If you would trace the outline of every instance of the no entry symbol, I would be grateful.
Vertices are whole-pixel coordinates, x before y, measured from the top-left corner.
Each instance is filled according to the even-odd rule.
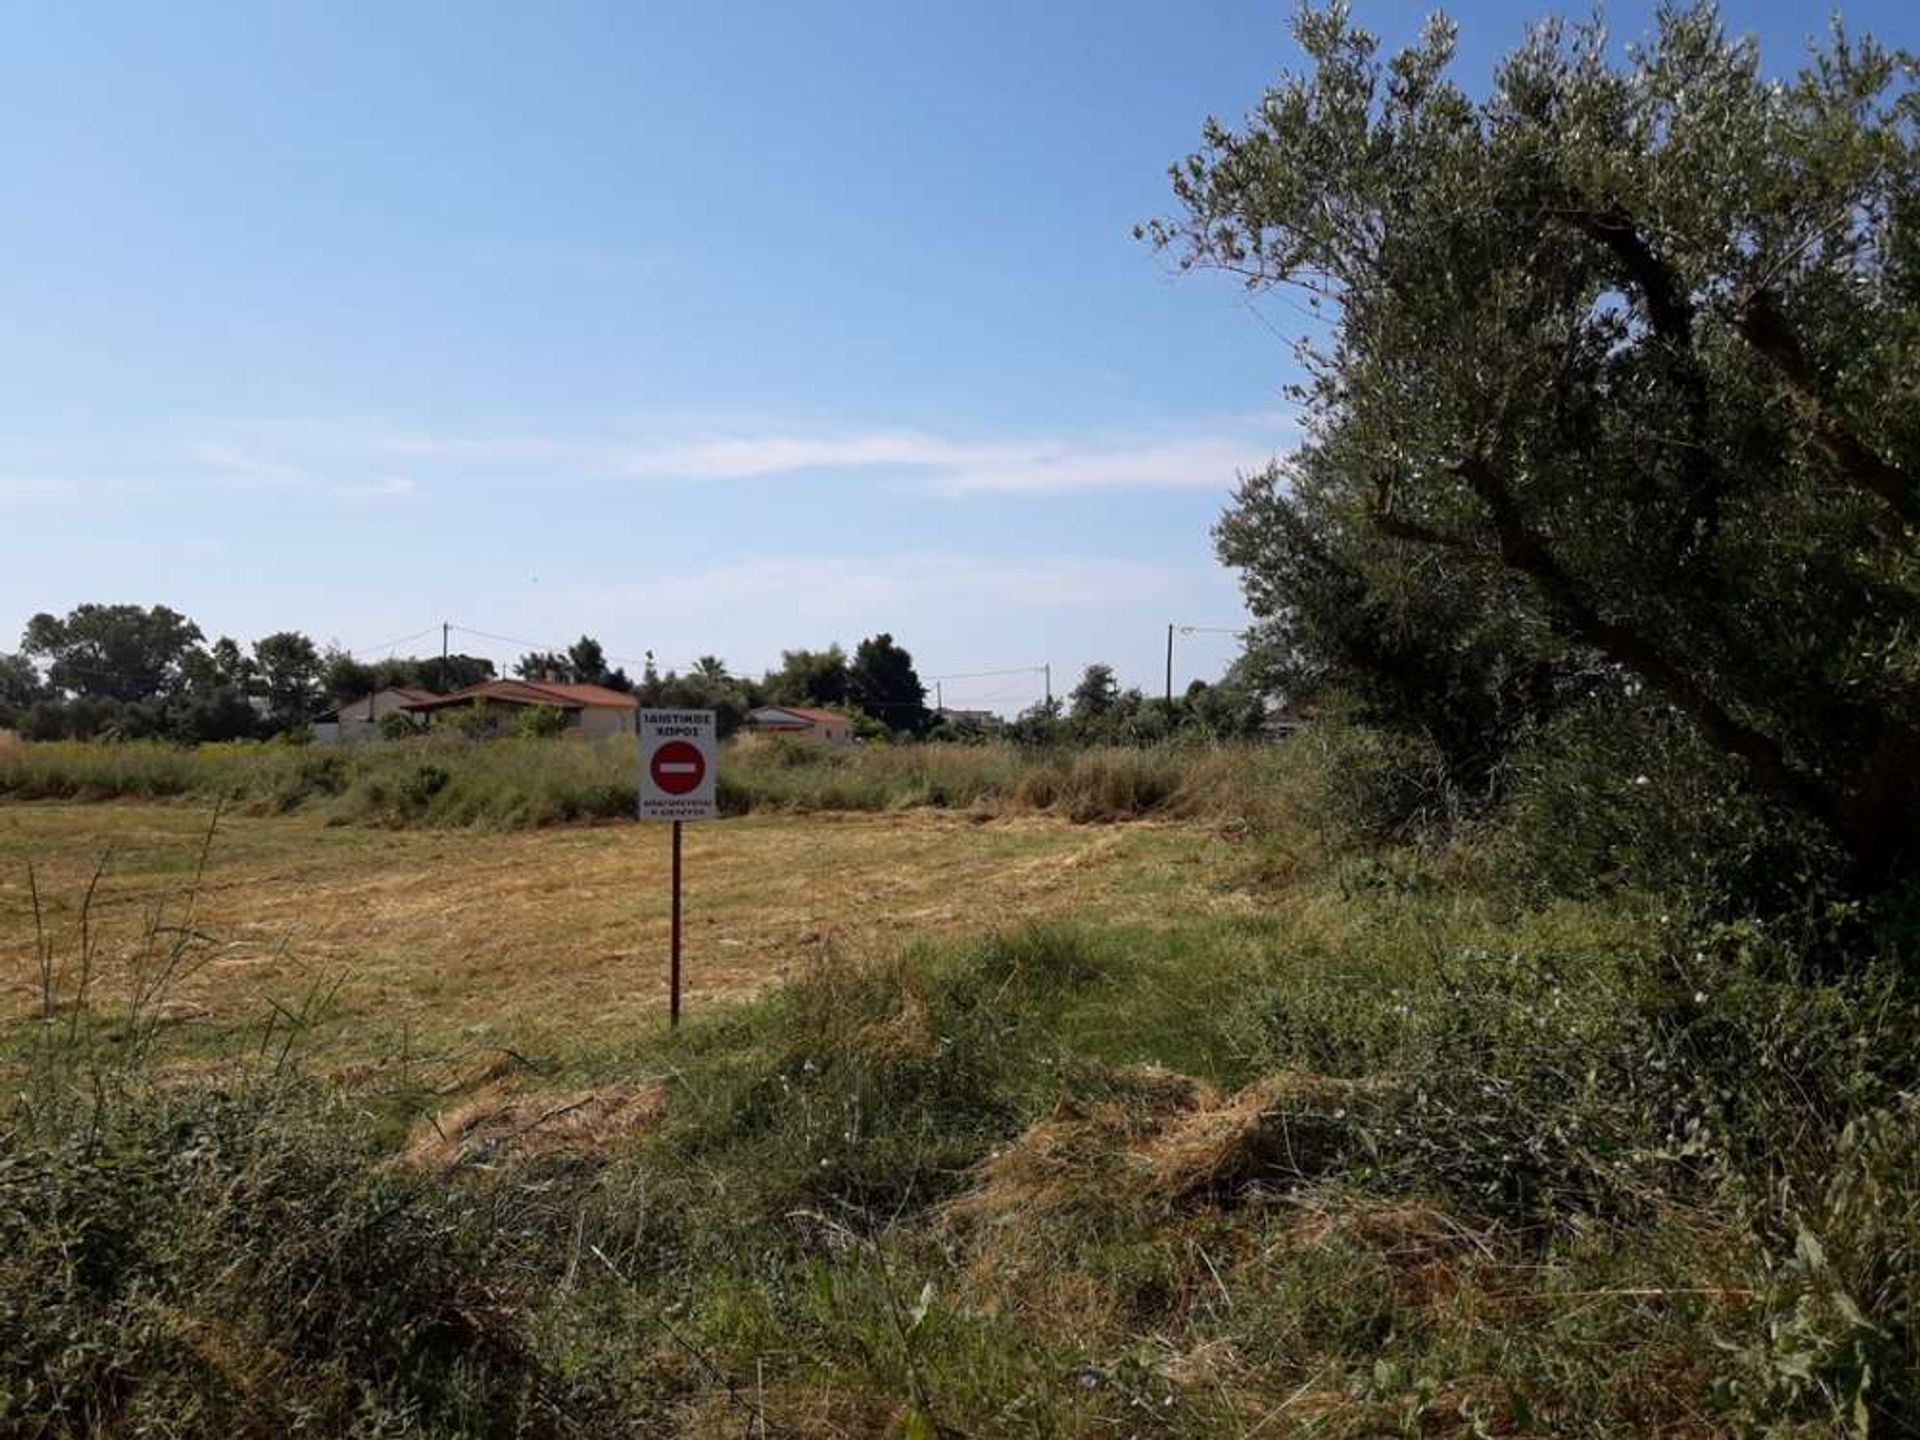
[[[660,791],[670,795],[686,795],[699,787],[706,774],[706,760],[699,747],[684,741],[668,741],[655,748],[649,763],[651,778]]]

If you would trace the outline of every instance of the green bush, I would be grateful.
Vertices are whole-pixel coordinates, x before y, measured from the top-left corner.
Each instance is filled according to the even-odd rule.
[[[1682,903],[1721,915],[1794,906],[1809,894],[1836,892],[1844,860],[1821,836],[1762,805],[1742,788],[1732,766],[1665,710],[1614,700],[1596,700],[1565,712],[1528,735],[1509,757],[1503,779],[1505,798],[1493,821],[1490,851],[1504,879],[1534,904],[1559,895],[1585,897],[1628,888],[1665,894]]]
[[[14,1115],[0,1150],[0,1430],[16,1435],[317,1433],[516,1435],[550,1430],[555,1404],[568,1404],[567,1385],[537,1361],[515,1266],[511,1196],[484,1196],[393,1171],[354,1108],[304,1085],[262,1079],[227,1089],[159,1090],[140,1082],[70,1099],[48,1095]]]
[[[630,815],[637,767],[630,739],[557,744],[522,737],[474,742],[452,732],[385,742],[305,749],[244,741],[184,748],[157,742],[21,744],[0,754],[0,796],[20,799],[217,798],[270,813],[307,809],[340,823],[517,826]],[[719,771],[722,812],[883,811],[919,807],[998,812],[1042,811],[1089,823],[1160,813],[1229,818],[1270,802],[1285,788],[1283,756],[1253,746],[1233,745],[1087,751],[1023,751],[1004,744],[831,747],[800,741],[755,737],[725,746]]]
[[[512,732],[520,738],[537,740],[555,738],[565,733],[569,725],[567,713],[556,705],[538,704],[526,708],[517,716]]]

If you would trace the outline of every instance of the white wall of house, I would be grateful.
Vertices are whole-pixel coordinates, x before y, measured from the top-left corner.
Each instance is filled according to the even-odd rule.
[[[577,730],[586,737],[595,738],[618,735],[632,735],[635,731],[636,710],[632,708],[605,706],[587,706],[578,713]]]
[[[316,742],[333,743],[380,739],[379,722],[385,714],[400,712],[403,706],[415,697],[404,691],[390,688],[356,700],[340,708],[337,720],[317,723],[313,728]]]

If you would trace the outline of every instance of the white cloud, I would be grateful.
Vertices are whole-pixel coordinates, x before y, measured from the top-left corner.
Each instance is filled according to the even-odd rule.
[[[1176,441],[1096,444],[1073,449],[1038,450],[1006,457],[976,456],[938,477],[935,488],[946,494],[1087,492],[1108,490],[1227,489],[1242,474],[1261,467],[1271,456],[1271,449],[1262,451],[1255,442],[1200,438]]]
[[[229,475],[261,482],[291,484],[405,468],[420,486],[439,478],[504,484],[564,481],[733,482],[788,476],[888,476],[940,496],[1078,493],[1120,490],[1227,490],[1241,473],[1263,466],[1295,433],[1290,422],[1257,416],[1127,433],[1097,432],[977,439],[920,430],[882,427],[801,428],[741,424],[689,433],[668,427],[628,436],[446,435],[375,426],[302,421],[230,421],[189,448],[194,459]],[[335,480],[337,487],[364,491],[366,480]]]
[[[1174,564],[1085,554],[1059,553],[1018,557],[950,550],[915,550],[869,554],[772,555],[650,574],[645,581],[583,586],[550,596],[565,613],[592,613],[604,627],[611,651],[623,635],[675,637],[657,657],[662,667],[687,665],[700,650],[726,655],[743,674],[776,663],[779,648],[854,640],[885,626],[911,648],[924,675],[1033,664],[1034,674],[950,687],[950,698],[1002,702],[1005,689],[1015,709],[1039,696],[1039,661],[1053,659],[1058,677],[1075,673],[1083,649],[1128,662],[1125,650],[1086,638],[1116,630],[1152,639],[1170,608],[1210,586],[1214,578]]]
[[[362,481],[345,483],[337,487],[337,493],[349,497],[377,498],[406,496],[415,493],[419,487],[417,481],[411,476],[397,474],[372,476]]]
[[[12,474],[0,474],[0,497],[8,501],[53,500],[69,500],[81,498],[90,492],[88,482],[66,477]]]
[[[238,442],[224,439],[192,441],[186,448],[187,464],[245,487],[320,494],[353,500],[392,498],[413,494],[419,483],[410,475],[376,471],[369,474],[365,456],[314,454],[309,449],[255,440]]]
[[[778,605],[783,613],[814,620],[858,619],[926,602],[995,610],[1034,607],[1098,607],[1111,605],[1118,595],[1139,603],[1169,596],[1176,591],[1176,576],[1170,567],[1137,561],[1074,555],[1026,557],[1013,561],[959,553],[918,551],[886,554],[745,559],[682,574],[656,577],[643,584],[600,587],[588,597],[593,603],[669,614],[676,606],[691,614]]]
[[[1255,415],[1123,432],[1094,430],[979,438],[922,429],[876,426],[807,427],[739,422],[696,429],[658,424],[623,434],[449,434],[386,425],[306,419],[233,419],[200,423],[185,434],[114,437],[103,451],[0,443],[0,465],[13,461],[14,471],[0,470],[0,497],[22,501],[74,500],[110,488],[219,484],[256,492],[357,502],[394,501],[438,488],[614,484],[739,483],[801,477],[820,483],[862,478],[935,497],[1074,495],[1124,491],[1224,491],[1292,443],[1297,428],[1279,416]]]

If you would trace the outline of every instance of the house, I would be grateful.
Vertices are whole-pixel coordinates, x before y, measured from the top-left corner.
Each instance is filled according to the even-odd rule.
[[[973,728],[991,730],[1000,728],[1004,723],[1000,715],[991,710],[942,707],[933,710],[935,720],[947,723],[958,728]]]
[[[790,735],[835,745],[852,744],[854,737],[853,722],[848,716],[822,709],[793,706],[769,706],[757,707],[747,713],[745,724],[750,733],[763,734]]]
[[[1260,738],[1269,741],[1283,740],[1291,737],[1313,722],[1318,712],[1311,707],[1306,707],[1296,710],[1290,703],[1283,703],[1264,712],[1259,729]]]
[[[338,709],[321,716],[312,727],[317,742],[334,743],[376,739],[380,737],[380,720],[388,714],[405,713],[405,706],[438,698],[430,691],[409,687],[391,686],[342,704]]]
[[[638,706],[634,696],[599,685],[506,679],[487,681],[444,696],[428,696],[400,707],[429,727],[441,724],[460,714],[478,711],[488,717],[495,731],[509,730],[522,714],[544,705],[563,712],[568,730],[590,738],[634,734]]]

